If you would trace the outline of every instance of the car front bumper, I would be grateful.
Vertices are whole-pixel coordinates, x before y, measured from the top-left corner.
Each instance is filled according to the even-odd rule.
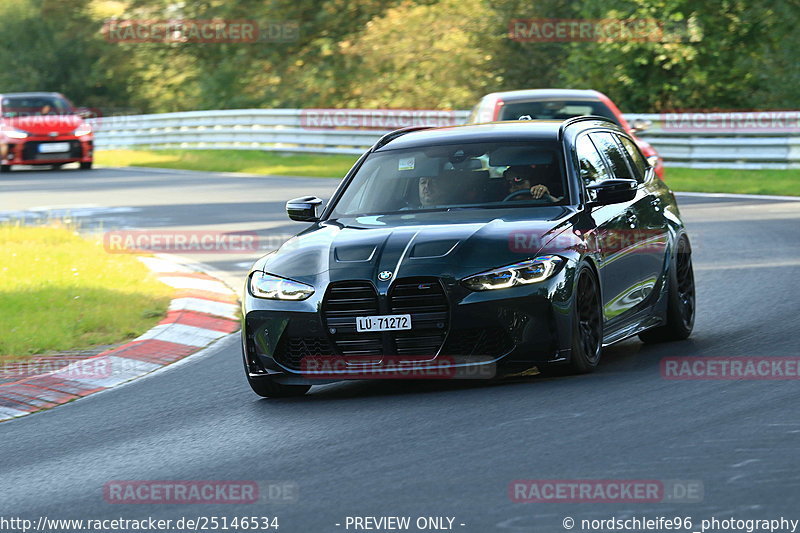
[[[280,301],[255,298],[247,290],[243,302],[242,343],[247,372],[252,376],[269,374],[286,384],[317,383],[351,379],[394,378],[402,379],[449,378],[484,379],[525,370],[538,364],[568,361],[571,345],[572,318],[571,305],[572,269],[564,268],[550,279],[532,285],[472,293],[454,280],[440,279],[448,302],[447,316],[412,313],[412,332],[387,332],[376,335],[372,351],[364,355],[347,350],[353,346],[364,346],[355,330],[355,319],[333,319],[325,312],[324,297],[316,294],[306,301]],[[436,348],[412,353],[401,348],[417,342],[413,332],[417,324],[424,326],[419,338],[442,340],[428,345]]]
[[[36,165],[57,164],[73,162],[93,162],[93,136],[87,136],[82,137],[68,136],[54,137],[38,136],[25,139],[8,139],[0,142],[0,158],[3,165]],[[40,152],[40,144],[68,143],[68,150],[55,153]]]

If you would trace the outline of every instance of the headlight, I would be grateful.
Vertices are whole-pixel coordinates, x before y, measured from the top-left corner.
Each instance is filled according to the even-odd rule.
[[[78,137],[88,135],[92,133],[93,132],[92,127],[88,124],[84,123],[79,126],[74,130],[73,135],[78,136]]]
[[[462,282],[469,289],[475,291],[482,291],[506,288],[534,283],[547,279],[553,275],[564,261],[561,257],[550,255],[536,257],[535,259],[513,264],[505,267],[495,269],[465,278]]]
[[[8,126],[2,127],[2,133],[6,136],[10,138],[17,139],[24,139],[29,136],[28,132],[15,128]]]
[[[261,272],[254,272],[250,279],[250,291],[253,296],[260,298],[279,300],[304,300],[311,296],[314,292],[314,287],[291,280],[275,276]]]

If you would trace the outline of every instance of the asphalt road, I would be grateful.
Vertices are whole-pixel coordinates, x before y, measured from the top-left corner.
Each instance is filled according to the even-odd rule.
[[[607,349],[599,371],[591,375],[560,378],[529,377],[492,385],[445,382],[352,382],[316,387],[303,399],[259,400],[243,380],[237,336],[230,337],[176,366],[110,391],[0,425],[0,517],[102,518],[278,516],[282,532],[345,532],[346,516],[411,516],[454,516],[453,530],[466,532],[521,531],[553,533],[564,530],[562,519],[597,519],[636,517],[691,517],[698,532],[701,518],[800,519],[800,464],[794,455],[800,447],[800,391],[797,381],[674,381],[661,378],[658,362],[665,356],[800,356],[800,201],[680,197],[682,211],[694,244],[699,309],[694,333],[688,341],[647,347],[633,339]],[[29,216],[55,208],[81,219],[85,228],[102,223],[104,228],[201,228],[252,230],[275,236],[291,233],[303,227],[287,221],[282,210],[286,199],[304,194],[330,195],[336,180],[108,169],[89,172],[16,172],[0,179],[0,218]],[[295,501],[241,505],[110,504],[103,500],[103,486],[112,480],[244,480],[288,482],[298,489]],[[684,480],[703,487],[701,500],[693,503],[513,503],[508,496],[509,483],[517,479],[566,479]],[[252,257],[219,255],[200,258],[239,281]]]

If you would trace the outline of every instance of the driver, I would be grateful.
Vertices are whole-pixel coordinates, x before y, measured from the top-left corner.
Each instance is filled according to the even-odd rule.
[[[503,176],[507,183],[509,194],[525,190],[529,190],[532,199],[539,199],[543,198],[555,203],[561,200],[564,196],[554,196],[552,192],[560,192],[561,184],[552,180],[542,179],[545,176],[538,176],[534,166],[517,165],[519,166],[511,166],[504,172]],[[514,199],[528,199],[525,194],[520,194]],[[535,185],[532,182],[540,182]]]

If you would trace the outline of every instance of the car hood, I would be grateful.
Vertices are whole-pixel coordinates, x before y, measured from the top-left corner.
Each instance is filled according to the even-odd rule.
[[[45,115],[41,116],[31,116],[8,118],[1,119],[5,125],[23,130],[29,133],[40,135],[48,135],[54,133],[61,135],[71,134],[83,121],[82,117],[75,115]]]
[[[535,257],[548,243],[570,226],[576,214],[575,209],[563,207],[541,207],[530,209],[507,209],[500,213],[487,210],[368,216],[325,222],[315,225],[287,242],[276,251],[264,257],[255,264],[253,269],[301,281],[311,281],[325,276],[331,281],[350,279],[377,279],[378,272],[389,271],[395,278],[427,275],[460,278],[470,274]]]

